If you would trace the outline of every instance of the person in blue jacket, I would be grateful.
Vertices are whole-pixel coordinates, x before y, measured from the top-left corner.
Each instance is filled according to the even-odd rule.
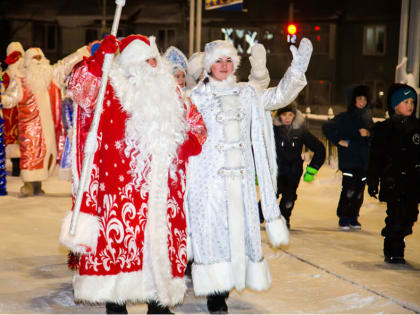
[[[339,218],[339,228],[344,231],[348,231],[352,229],[361,229],[361,225],[358,220],[360,209],[363,203],[369,155],[369,147],[370,131],[374,125],[369,110],[369,90],[367,86],[361,85],[351,87],[347,91],[347,111],[339,114],[323,125],[322,130],[328,140],[337,146],[338,154],[338,166],[342,173],[342,189],[337,209],[337,215]]]

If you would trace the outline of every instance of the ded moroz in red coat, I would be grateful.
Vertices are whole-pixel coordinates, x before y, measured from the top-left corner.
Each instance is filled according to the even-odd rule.
[[[186,219],[183,207],[186,164],[189,156],[199,154],[206,137],[206,129],[201,116],[194,106],[186,106],[179,100],[179,104],[183,111],[186,129],[184,139],[176,149],[176,158],[168,163],[164,146],[156,151],[164,154],[152,154],[149,166],[139,170],[133,164],[132,153],[127,153],[126,124],[130,117],[126,105],[127,95],[119,93],[120,89],[119,75],[114,62],[106,90],[103,109],[97,133],[97,149],[94,155],[89,184],[83,196],[77,231],[74,237],[68,234],[71,211],[64,220],[60,237],[60,241],[74,252],[81,253],[79,272],[73,278],[75,300],[90,302],[142,302],[155,299],[164,305],[171,306],[182,302],[186,289],[184,274],[187,261],[186,235]],[[82,166],[84,143],[92,118],[100,81],[104,51],[112,52],[112,45],[105,39],[94,56],[86,59],[76,66],[69,81],[69,90],[78,106],[76,114],[76,152],[73,156],[75,175],[80,175]],[[138,35],[133,40],[152,57],[159,56],[153,40]],[[156,143],[165,142],[158,132],[155,139]],[[165,121],[157,122],[165,126]],[[138,176],[132,176],[136,171]]]

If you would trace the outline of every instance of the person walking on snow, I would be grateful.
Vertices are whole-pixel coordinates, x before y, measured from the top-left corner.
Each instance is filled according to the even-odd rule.
[[[417,94],[413,88],[404,84],[393,84],[389,90],[388,95],[388,111],[391,117],[374,125],[368,171],[368,192],[370,196],[377,198],[379,184],[379,200],[387,202],[385,225],[381,233],[384,238],[383,250],[385,262],[393,264],[405,264],[404,253],[405,245],[404,238],[412,233],[412,228],[418,217],[418,205],[420,201],[420,120],[416,118]]]
[[[187,180],[187,195],[189,226],[190,248],[194,261],[192,268],[192,279],[195,295],[206,296],[208,309],[211,313],[227,312],[226,300],[230,290],[234,288],[241,290],[246,287],[255,290],[267,290],[271,285],[271,278],[267,263],[262,252],[255,180],[255,165],[259,181],[263,211],[267,222],[266,227],[270,242],[275,246],[288,243],[288,231],[284,219],[280,213],[275,194],[276,186],[276,174],[275,151],[271,116],[269,111],[285,106],[293,101],[306,84],[305,73],[313,50],[310,40],[303,39],[298,49],[292,45],[293,62],[276,88],[260,90],[248,83],[237,83],[234,74],[239,65],[240,58],[236,50],[230,42],[218,40],[206,44],[204,60],[205,76],[199,84],[192,90],[191,99],[203,116],[209,134],[200,155],[191,158]],[[268,72],[265,66],[265,49],[262,63],[258,63],[260,75],[268,77]]]
[[[61,87],[74,65],[84,57],[89,55],[88,47],[84,46],[72,54],[59,61],[55,65],[50,65],[50,61],[46,58],[40,48],[30,48],[24,53],[23,75],[13,87],[9,86],[2,97],[2,101],[5,108],[18,107],[18,118],[19,140],[21,158],[20,162],[21,174],[24,184],[20,189],[20,197],[25,197],[45,194],[41,187],[42,183],[54,169],[57,161],[60,157],[64,144],[64,130],[61,120]]]
[[[73,191],[77,191],[82,165],[86,131],[90,127],[100,85],[104,57],[106,53],[114,54],[119,49],[119,53],[113,62],[106,90],[97,136],[97,147],[89,174],[90,182],[83,195],[76,236],[68,235],[72,212],[68,213],[63,222],[59,241],[73,252],[80,255],[79,268],[73,279],[74,294],[75,300],[90,303],[105,303],[107,313],[127,313],[126,303],[148,302],[148,313],[170,313],[169,307],[182,302],[186,291],[184,272],[187,261],[186,234],[186,221],[183,205],[183,198],[185,187],[185,166],[190,156],[198,154],[206,137],[206,129],[199,113],[184,103],[170,71],[163,64],[153,37],[130,35],[118,41],[113,35],[107,35],[94,55],[78,64],[73,71],[68,86],[69,91],[76,105],[74,145],[75,149],[73,170],[74,186]]]
[[[325,160],[325,146],[304,126],[304,115],[296,108],[295,101],[292,104],[278,110],[274,120],[274,130],[276,146],[276,155],[278,167],[277,188],[277,195],[281,194],[280,207],[281,212],[286,221],[288,228],[290,228],[290,217],[297,197],[296,193],[303,171],[302,149],[304,145],[315,153],[309,165],[306,168],[303,180],[306,182],[312,182],[315,176]]]
[[[337,146],[338,154],[338,166],[342,173],[342,188],[336,214],[339,218],[338,226],[343,231],[350,231],[351,229],[360,230],[361,226],[358,220],[360,209],[363,203],[366,180],[366,173],[368,165],[370,131],[373,125],[373,122],[369,112],[369,91],[367,86],[360,85],[349,88],[347,91],[347,111],[339,114],[323,125],[322,129],[327,139]]]

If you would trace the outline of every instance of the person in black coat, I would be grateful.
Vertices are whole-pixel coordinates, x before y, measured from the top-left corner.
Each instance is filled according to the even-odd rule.
[[[412,227],[417,220],[418,212],[418,204],[420,200],[420,121],[415,116],[415,110],[417,102],[417,93],[412,87],[402,84],[394,84],[390,89],[388,95],[388,110],[390,114],[390,118],[376,124],[373,130],[373,134],[368,172],[368,193],[375,198],[378,193],[378,186],[380,182],[379,200],[387,202],[387,216],[385,220],[385,225],[381,233],[384,238],[384,250],[385,261],[389,263],[404,264],[404,250],[405,246],[404,237],[412,233]]]
[[[337,146],[338,154],[338,166],[342,173],[342,189],[337,209],[337,215],[339,218],[339,228],[344,231],[348,231],[351,229],[361,229],[361,225],[358,221],[359,212],[363,202],[369,154],[369,143],[370,131],[373,125],[369,109],[369,91],[367,86],[362,85],[358,85],[347,90],[347,111],[339,114],[323,125],[322,129],[327,139]]]
[[[304,117],[301,112],[296,109],[295,104],[292,104],[277,111],[274,121],[274,132],[276,147],[278,169],[277,184],[277,194],[282,195],[280,203],[280,209],[282,214],[286,220],[287,225],[290,229],[290,218],[293,207],[297,197],[296,193],[303,171],[302,149],[304,145],[315,153],[304,174],[304,181],[311,182],[318,171],[325,161],[325,146],[304,126]]]

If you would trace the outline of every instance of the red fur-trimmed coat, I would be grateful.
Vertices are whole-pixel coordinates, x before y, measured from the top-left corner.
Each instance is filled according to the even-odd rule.
[[[206,129],[201,116],[194,105],[186,107],[186,118],[191,128],[187,139],[178,149],[176,180],[168,176],[167,187],[167,202],[165,208],[149,211],[150,202],[149,193],[153,188],[155,177],[149,187],[143,182],[139,189],[135,187],[131,173],[130,158],[124,154],[125,144],[125,124],[129,116],[123,109],[110,81],[107,85],[103,108],[97,134],[97,149],[94,155],[92,168],[90,172],[90,184],[83,196],[77,231],[74,237],[67,234],[71,213],[64,219],[60,241],[74,252],[81,253],[80,268],[73,281],[76,300],[92,302],[134,302],[155,299],[166,305],[174,305],[182,301],[186,290],[186,286],[183,278],[187,261],[186,234],[186,219],[183,207],[183,199],[185,188],[186,164],[189,156],[199,154],[206,137]],[[79,63],[73,71],[69,84],[69,90],[77,106],[75,135],[74,173],[80,174],[82,167],[84,144],[92,118],[100,81],[100,69],[102,52],[99,50],[94,56]],[[74,176],[76,187],[78,184],[78,176]]]

